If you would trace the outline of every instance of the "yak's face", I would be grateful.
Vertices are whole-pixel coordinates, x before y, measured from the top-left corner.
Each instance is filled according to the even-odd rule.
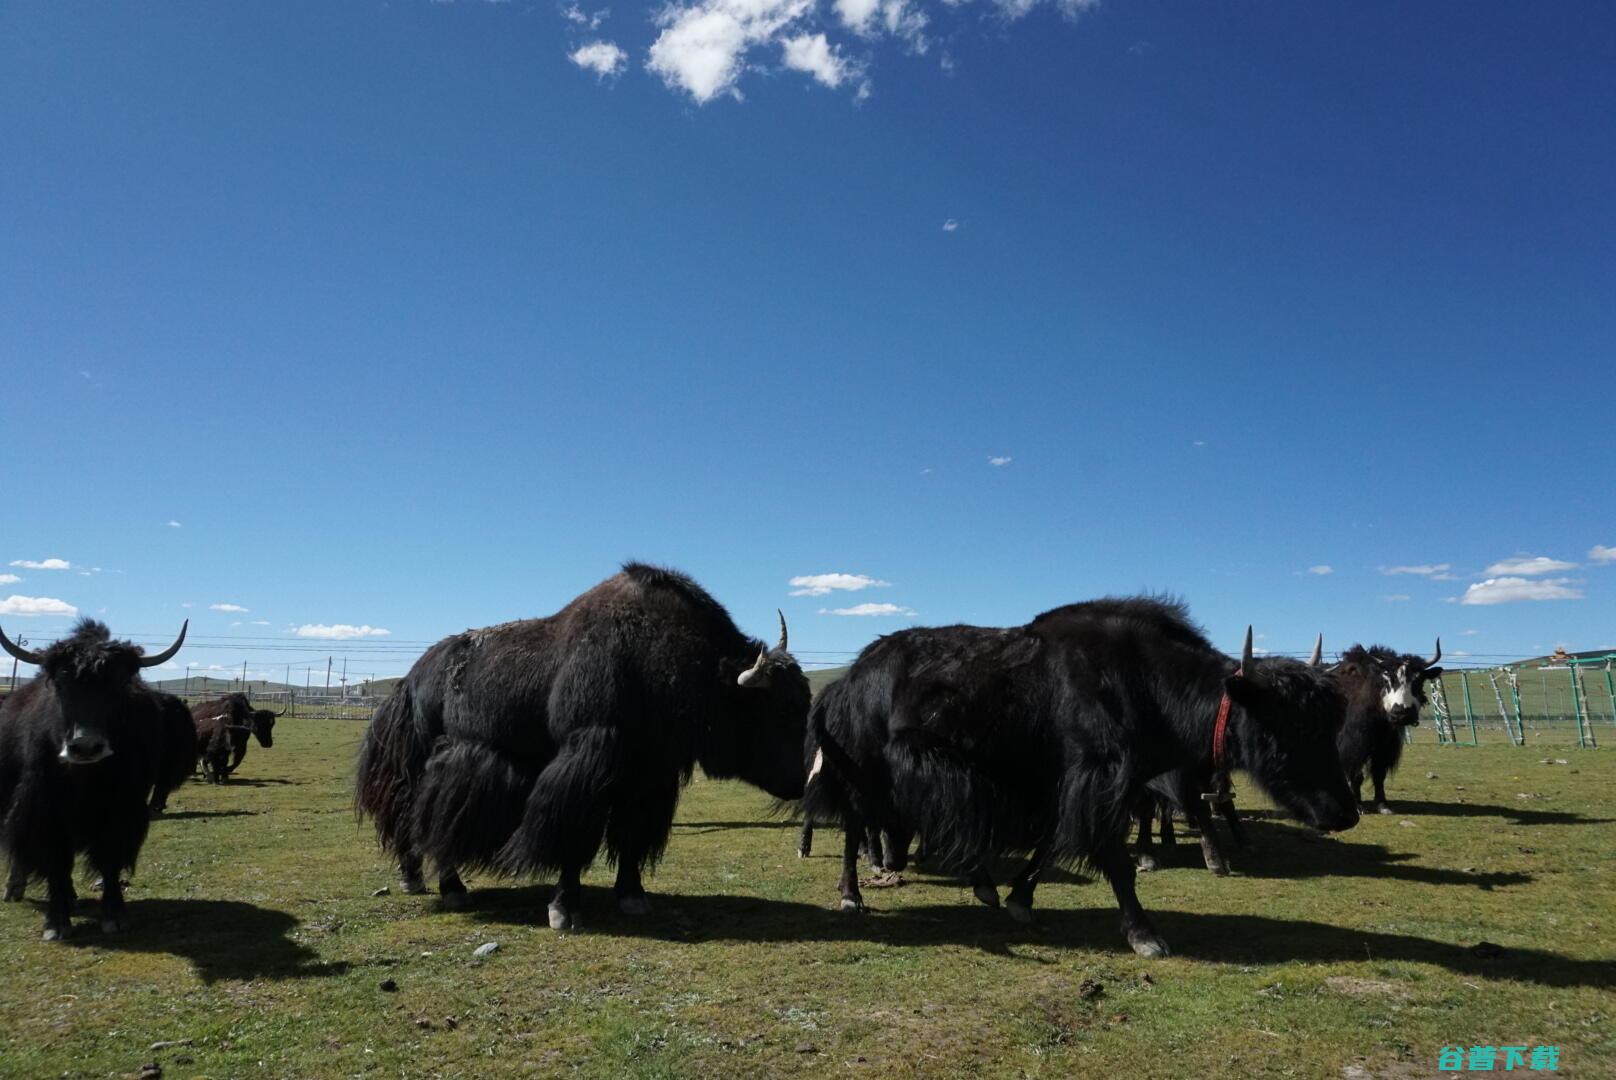
[[[762,653],[752,667],[735,677],[743,720],[729,761],[731,774],[745,780],[782,800],[800,799],[804,789],[803,751],[812,694],[806,677],[790,652],[778,648]]]
[[[122,730],[128,720],[138,668],[133,657],[113,652],[98,663],[49,665],[45,670],[59,704],[53,740],[59,761],[68,766],[91,766],[112,756],[121,740]]]
[[[1421,707],[1428,703],[1424,683],[1441,676],[1442,668],[1427,666],[1423,659],[1410,655],[1402,655],[1386,660],[1376,659],[1375,674],[1379,681],[1380,703],[1390,722],[1396,726],[1417,726]]]
[[[1339,758],[1336,738],[1346,715],[1346,700],[1332,676],[1321,669],[1289,659],[1256,660],[1246,674],[1229,676],[1225,686],[1232,699],[1242,706],[1249,720],[1244,732],[1247,768],[1270,795],[1295,817],[1322,831],[1348,830],[1358,822],[1357,806]]]
[[[259,709],[252,712],[251,719],[252,732],[261,746],[267,748],[271,747],[273,743],[272,733],[276,718],[276,714],[272,711]]]

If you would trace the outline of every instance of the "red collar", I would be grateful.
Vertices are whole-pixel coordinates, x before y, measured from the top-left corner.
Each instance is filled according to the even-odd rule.
[[[1214,728],[1212,746],[1212,763],[1215,770],[1223,771],[1226,767],[1226,745],[1229,722],[1232,710],[1232,701],[1226,690],[1221,698]],[[1243,668],[1238,668],[1234,675],[1239,678],[1243,673]]]

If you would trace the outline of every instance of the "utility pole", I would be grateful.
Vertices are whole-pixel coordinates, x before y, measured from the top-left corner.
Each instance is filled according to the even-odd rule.
[[[244,659],[242,673],[242,689],[244,693],[247,692],[247,671],[248,663]]]
[[[13,692],[17,689],[18,671],[18,661],[16,657],[13,657],[13,667],[11,677],[10,688]],[[28,643],[28,639],[19,635],[17,642],[18,648],[24,648]]]
[[[341,684],[342,692],[342,696],[345,701],[346,698],[347,685],[346,672],[347,659],[345,656],[342,668]]]
[[[326,693],[329,695],[332,665],[332,658],[328,656],[328,662],[325,685]]]

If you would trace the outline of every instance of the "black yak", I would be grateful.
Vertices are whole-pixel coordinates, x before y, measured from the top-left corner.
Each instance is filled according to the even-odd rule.
[[[246,693],[232,693],[219,698],[206,700],[191,706],[190,713],[194,721],[194,746],[204,777],[210,783],[222,783],[242,764],[252,736],[263,748],[273,746],[273,729],[276,719],[284,714],[265,709],[254,709]]]
[[[166,808],[168,795],[195,773],[198,761],[197,730],[190,710],[179,697],[159,691],[152,691],[160,706],[163,726],[163,751],[150,802],[150,814],[158,817]]]
[[[1359,820],[1335,747],[1346,701],[1326,670],[1283,658],[1253,659],[1250,630],[1238,665],[1213,648],[1180,605],[1151,598],[1104,599],[1055,609],[1018,628],[917,628],[883,637],[861,652],[848,675],[845,696],[822,696],[811,714],[811,737],[823,751],[822,768],[809,787],[809,811],[817,818],[840,817],[845,830],[841,907],[861,911],[856,862],[859,840],[870,822],[893,832],[917,829],[943,861],[970,870],[979,897],[995,905],[999,896],[986,870],[1001,852],[1031,851],[1008,896],[1011,913],[1028,920],[1037,879],[1050,862],[1093,864],[1109,878],[1121,909],[1123,933],[1137,954],[1155,957],[1169,951],[1138,902],[1126,840],[1132,806],[1148,780],[1171,770],[1246,769],[1284,808],[1320,830],[1348,829]]]
[[[445,905],[460,906],[466,894],[456,868],[474,866],[515,874],[557,871],[560,876],[547,912],[552,928],[578,926],[581,873],[603,845],[617,869],[615,892],[623,912],[649,912],[640,872],[658,860],[667,844],[679,791],[697,764],[711,778],[741,778],[784,801],[801,797],[804,779],[801,757],[811,692],[806,677],[788,651],[784,617],[778,644],[772,649],[740,632],[723,606],[683,573],[632,562],[552,615],[453,635],[430,648],[378,709],[364,738],[358,767],[356,807],[373,819],[383,846],[398,858],[407,892],[420,892],[423,859],[435,865]]]
[[[0,632],[0,646],[17,659],[39,666],[39,676],[7,698],[0,710],[0,844],[12,860],[6,898],[20,899],[20,884],[30,877],[44,877],[48,891],[45,940],[68,937],[75,894],[71,880],[75,856],[80,852],[103,880],[102,929],[110,933],[126,928],[121,873],[134,865],[148,828],[148,797],[170,775],[174,754],[164,743],[171,728],[163,700],[140,677],[141,669],[166,662],[183,644],[186,626],[172,646],[153,657],[127,641],[114,641],[106,625],[85,618],[63,639],[39,652],[20,649]]]
[[[1356,645],[1344,652],[1335,670],[1348,700],[1347,718],[1338,738],[1339,753],[1349,782],[1363,810],[1373,809],[1384,815],[1393,812],[1386,799],[1384,785],[1387,775],[1397,767],[1404,749],[1404,728],[1418,725],[1420,708],[1428,702],[1424,684],[1442,676],[1440,638],[1430,660],[1411,654],[1399,654],[1386,647]],[[1366,766],[1373,782],[1373,807],[1360,803]]]

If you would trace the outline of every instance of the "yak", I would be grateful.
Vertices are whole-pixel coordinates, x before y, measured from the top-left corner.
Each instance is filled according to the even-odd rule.
[[[375,823],[380,842],[399,862],[405,892],[423,892],[422,863],[434,865],[444,906],[461,907],[467,896],[458,868],[477,867],[518,875],[555,871],[560,875],[547,911],[549,926],[562,931],[580,926],[581,874],[603,846],[617,869],[615,891],[622,912],[642,915],[651,909],[640,877],[664,852],[680,790],[698,764],[709,778],[741,778],[783,801],[801,798],[804,781],[801,754],[811,696],[807,679],[788,650],[785,618],[774,648],[740,633],[726,609],[688,575],[632,561],[553,615],[458,633],[432,646],[377,709],[362,743],[355,806]]]
[[[163,753],[158,773],[155,779],[149,809],[152,817],[157,817],[166,810],[168,795],[196,772],[199,757],[198,750],[197,729],[190,710],[181,699],[173,695],[153,690],[153,694],[160,706],[163,725]]]
[[[1230,864],[1219,842],[1212,821],[1212,807],[1216,806],[1224,819],[1237,846],[1244,847],[1248,841],[1235,808],[1232,782],[1228,770],[1191,770],[1177,769],[1149,781],[1135,805],[1135,816],[1139,824],[1136,864],[1141,871],[1154,870],[1158,864],[1152,850],[1151,825],[1159,818],[1162,847],[1174,847],[1173,817],[1176,812],[1199,831],[1204,864],[1209,871],[1220,876],[1229,874]],[[1322,663],[1323,637],[1320,633],[1308,663],[1316,668]]]
[[[1332,831],[1351,828],[1359,818],[1335,745],[1347,702],[1327,670],[1285,658],[1254,659],[1250,629],[1238,664],[1214,649],[1181,604],[1152,596],[1096,600],[1052,609],[1022,627],[1003,629],[962,626],[905,630],[877,639],[852,664],[844,696],[823,695],[810,714],[810,737],[823,756],[808,789],[808,811],[817,820],[840,820],[845,831],[840,897],[842,910],[864,910],[857,879],[858,844],[871,823],[886,831],[919,830],[944,861],[970,869],[977,896],[996,906],[999,894],[986,869],[1002,852],[1029,851],[1032,856],[1010,885],[1009,912],[1027,922],[1039,877],[1051,863],[1095,865],[1109,880],[1121,909],[1123,935],[1140,956],[1163,956],[1170,951],[1138,901],[1126,841],[1131,809],[1148,780],[1171,770],[1246,769],[1282,806],[1312,827]]]
[[[1420,708],[1428,702],[1424,684],[1442,676],[1440,637],[1429,661],[1413,654],[1399,654],[1384,646],[1354,646],[1344,652],[1334,670],[1348,700],[1347,717],[1337,742],[1344,769],[1362,810],[1387,814],[1394,813],[1385,796],[1384,784],[1387,775],[1397,767],[1403,751],[1405,727],[1417,726]],[[1361,803],[1361,793],[1366,767],[1373,782],[1373,805]]]
[[[141,679],[140,670],[167,662],[183,645],[188,623],[171,647],[152,657],[128,641],[114,640],[104,623],[83,618],[68,636],[38,652],[18,647],[0,631],[0,645],[16,659],[39,667],[40,676],[9,696],[0,708],[0,843],[12,862],[6,898],[21,899],[21,886],[30,877],[44,877],[48,891],[44,940],[62,940],[70,934],[75,893],[71,879],[75,858],[80,852],[102,879],[102,931],[113,934],[128,926],[120,874],[134,865],[147,832],[149,795],[171,777],[178,752],[167,746],[170,709]]]
[[[232,693],[222,697],[203,701],[191,706],[190,713],[195,723],[194,745],[204,777],[208,782],[221,784],[242,764],[252,736],[266,749],[273,745],[273,729],[276,719],[285,713],[253,708],[246,693]]]

